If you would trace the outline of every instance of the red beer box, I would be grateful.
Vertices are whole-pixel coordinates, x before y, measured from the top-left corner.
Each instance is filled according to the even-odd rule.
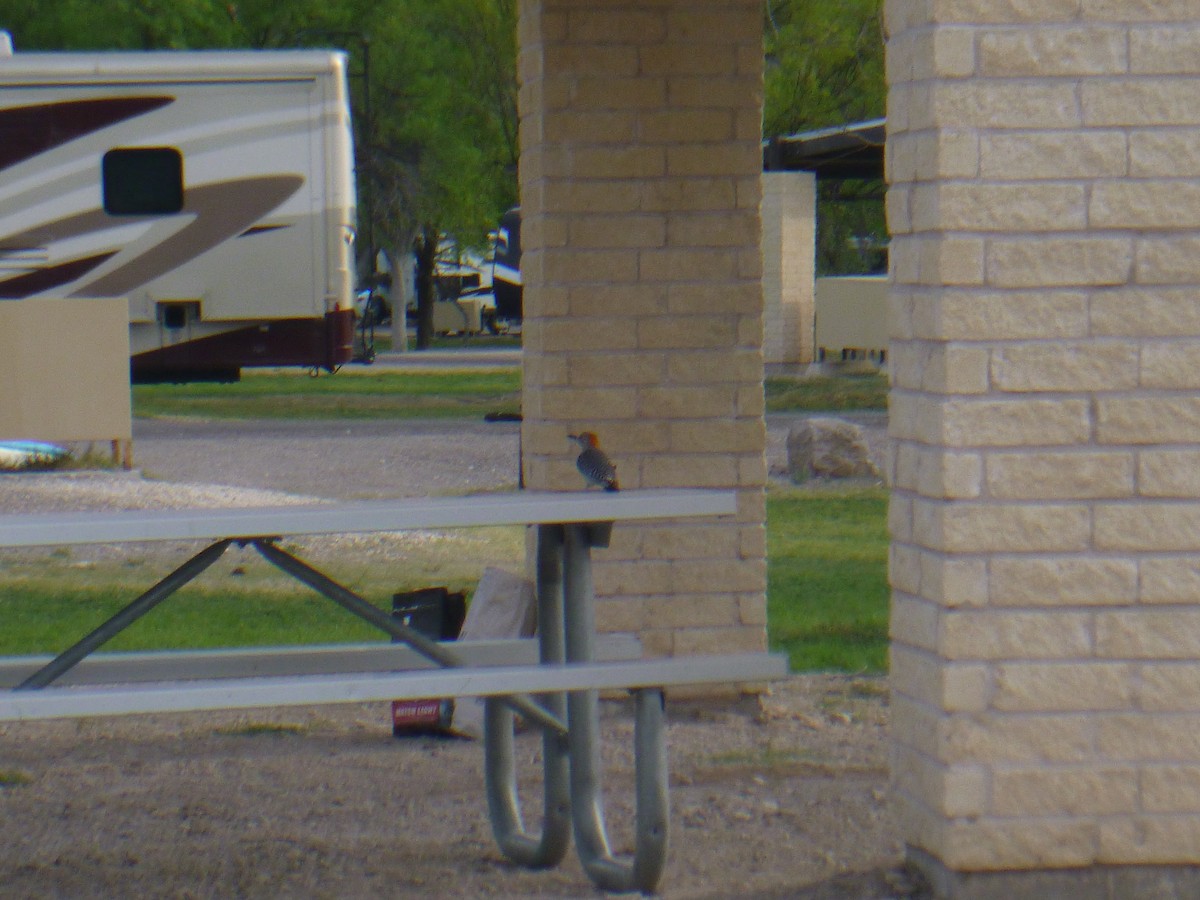
[[[419,699],[415,700],[392,700],[392,712],[393,734],[398,736],[427,733],[443,733],[449,730],[453,719],[454,703],[453,699]]]

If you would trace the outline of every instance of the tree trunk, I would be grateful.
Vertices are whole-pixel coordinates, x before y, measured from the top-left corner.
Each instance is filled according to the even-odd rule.
[[[417,326],[416,349],[426,349],[431,345],[434,331],[434,305],[436,301],[435,274],[439,235],[437,230],[425,227],[415,243],[416,264],[417,312]]]
[[[391,274],[391,285],[389,289],[389,298],[391,305],[391,325],[392,347],[394,351],[402,352],[408,350],[407,310],[414,294],[412,255],[410,246],[405,246],[400,253],[391,248],[383,251],[387,262],[388,270]]]

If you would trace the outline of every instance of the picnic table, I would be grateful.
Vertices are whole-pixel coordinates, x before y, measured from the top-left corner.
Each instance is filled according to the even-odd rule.
[[[517,864],[543,869],[562,861],[573,837],[583,866],[597,886],[608,891],[653,891],[665,864],[669,813],[663,689],[680,685],[763,683],[786,675],[786,657],[764,653],[742,653],[662,659],[631,659],[628,645],[596,633],[591,550],[608,544],[613,523],[735,514],[735,491],[666,489],[619,492],[530,492],[314,505],[0,515],[0,548],[139,542],[204,542],[204,547],[102,624],[55,656],[0,658],[0,721],[441,697],[483,697],[486,796],[493,832],[502,851]],[[438,642],[421,635],[279,545],[282,538],[518,524],[537,528],[536,568],[537,648],[530,641]],[[133,653],[93,652],[209,567],[232,545],[251,546],[275,566],[384,632],[399,644]],[[634,693],[635,849],[631,857],[613,855],[606,835],[600,770],[599,691],[621,689]],[[543,813],[540,834],[526,832],[517,794],[513,746],[515,713],[542,730],[543,742]]]

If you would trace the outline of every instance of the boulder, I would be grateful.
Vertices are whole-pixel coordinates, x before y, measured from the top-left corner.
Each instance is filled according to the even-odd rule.
[[[802,482],[814,477],[834,479],[855,478],[878,478],[882,476],[870,457],[870,451],[862,429],[856,424],[836,418],[808,418],[793,426],[788,435],[787,442],[788,472],[793,482]]]

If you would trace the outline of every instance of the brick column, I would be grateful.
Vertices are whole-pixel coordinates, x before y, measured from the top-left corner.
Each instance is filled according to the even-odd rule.
[[[671,526],[617,527],[611,549],[598,554],[595,570],[601,629],[640,633],[651,656],[763,648],[765,640],[764,444],[760,221],[762,43],[760,0],[612,0],[522,0],[520,26],[521,191],[524,294],[524,463],[529,489],[577,490],[583,487],[566,434],[585,429],[596,432],[617,465],[622,489],[689,486],[737,488],[741,497],[736,521],[692,521]]]
[[[799,365],[812,363],[814,358],[816,182],[815,174],[806,172],[768,172],[763,174],[762,228],[763,234],[763,288],[765,321],[764,356],[766,364]]]
[[[1200,463],[1200,11],[1194,0],[946,0],[937,3],[889,0],[889,213],[892,247],[894,497],[892,507],[894,777],[909,851],[947,897],[1081,897],[1196,896],[1200,886]]]

